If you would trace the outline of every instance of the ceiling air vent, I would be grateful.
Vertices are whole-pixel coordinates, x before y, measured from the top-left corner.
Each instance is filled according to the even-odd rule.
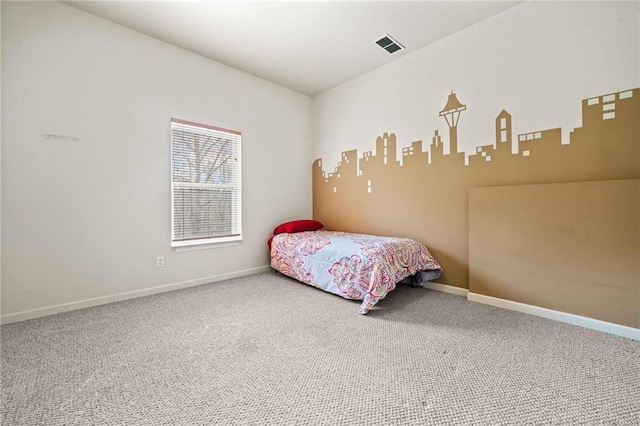
[[[395,52],[404,48],[400,43],[395,40],[389,35],[385,34],[374,42],[389,53],[391,54]]]

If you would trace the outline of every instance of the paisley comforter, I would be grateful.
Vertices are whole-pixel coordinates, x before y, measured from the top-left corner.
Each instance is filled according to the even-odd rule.
[[[283,233],[274,236],[271,245],[271,267],[288,276],[331,293],[350,299],[363,300],[358,313],[365,314],[403,279],[416,275],[435,279],[442,274],[441,267],[425,246],[414,240],[406,238],[384,237],[360,234],[319,230],[295,233]]]

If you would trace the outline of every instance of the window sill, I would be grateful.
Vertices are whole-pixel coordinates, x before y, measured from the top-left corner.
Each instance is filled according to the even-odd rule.
[[[171,247],[177,252],[182,252],[189,251],[210,249],[221,248],[229,247],[239,245],[242,239],[237,237],[235,238],[222,239],[214,241],[210,240],[205,240],[197,242],[177,242],[171,243]]]

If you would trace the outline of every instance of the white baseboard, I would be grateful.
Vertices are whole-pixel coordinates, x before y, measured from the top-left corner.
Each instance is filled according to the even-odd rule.
[[[263,266],[224,274],[217,275],[186,281],[137,290],[117,294],[82,300],[61,304],[3,315],[1,317],[1,324],[7,324],[37,318],[69,311],[140,297],[191,287],[239,277],[246,276],[269,271],[271,266]]]
[[[422,286],[429,289],[443,292],[465,297],[467,297],[468,289],[453,286],[434,282],[426,282],[422,284]]]
[[[628,338],[635,340],[640,340],[640,329],[607,322],[595,319],[536,306],[475,293],[469,292],[467,296],[467,300],[471,301],[507,309],[567,323]]]

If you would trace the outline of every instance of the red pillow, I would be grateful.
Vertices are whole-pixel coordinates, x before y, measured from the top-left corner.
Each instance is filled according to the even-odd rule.
[[[273,232],[274,235],[282,233],[292,233],[308,231],[314,231],[323,228],[324,226],[321,222],[314,220],[304,219],[306,220],[297,220],[284,223],[276,227]]]

